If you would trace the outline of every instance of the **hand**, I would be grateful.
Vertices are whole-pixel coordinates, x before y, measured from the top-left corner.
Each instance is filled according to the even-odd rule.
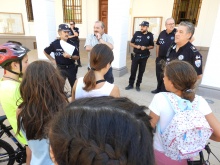
[[[99,33],[94,34],[96,35],[97,40],[100,40],[101,38],[101,34]]]
[[[63,55],[65,58],[70,58],[72,56],[68,54],[69,53],[64,52]]]
[[[138,45],[137,44],[136,49],[140,49],[141,47],[142,46]]]
[[[148,48],[144,46],[141,46],[141,50],[144,50]]]

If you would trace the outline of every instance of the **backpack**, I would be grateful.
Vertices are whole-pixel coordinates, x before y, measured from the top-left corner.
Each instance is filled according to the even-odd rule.
[[[207,142],[213,131],[212,130],[203,114],[198,110],[198,103],[200,97],[196,96],[193,102],[183,99],[179,99],[175,94],[167,92],[163,93],[171,105],[175,113],[175,114],[171,121],[162,133],[159,127],[159,129],[163,145],[165,151],[165,155],[169,157],[174,160],[188,159],[193,157],[198,156],[199,152],[204,149]]]

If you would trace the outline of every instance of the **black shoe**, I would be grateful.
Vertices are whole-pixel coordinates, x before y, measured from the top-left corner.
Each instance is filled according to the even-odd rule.
[[[152,93],[155,94],[160,92],[156,89],[150,92]]]
[[[140,91],[140,87],[138,86],[136,86],[136,90],[139,92]]]
[[[125,86],[125,90],[128,90],[133,89],[133,86],[129,85],[126,87]]]

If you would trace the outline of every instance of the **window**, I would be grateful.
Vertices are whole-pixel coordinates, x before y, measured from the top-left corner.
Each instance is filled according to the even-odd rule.
[[[29,22],[32,21],[34,21],[33,13],[32,4],[31,0],[25,0],[26,5],[27,17]]]
[[[82,22],[82,9],[81,0],[63,0],[63,10],[64,22],[69,23],[71,21],[75,21],[75,23],[81,24]]]
[[[202,3],[202,0],[174,0],[174,3],[172,16],[177,24],[178,24],[182,21],[187,21],[191,22],[195,25],[197,25],[199,17],[201,7]]]

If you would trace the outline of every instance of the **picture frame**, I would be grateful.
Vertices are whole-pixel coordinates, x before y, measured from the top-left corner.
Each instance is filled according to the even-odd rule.
[[[0,34],[8,34],[19,35],[23,35],[25,34],[23,22],[23,18],[21,13],[10,13],[0,12]]]
[[[157,41],[157,39],[161,31],[162,19],[162,17],[160,16],[154,16],[152,17],[134,17],[133,20],[133,35],[136,31],[140,31],[140,27],[139,25],[144,21],[145,21],[149,22],[149,26],[148,31],[152,33],[153,33],[154,39],[154,41]]]

